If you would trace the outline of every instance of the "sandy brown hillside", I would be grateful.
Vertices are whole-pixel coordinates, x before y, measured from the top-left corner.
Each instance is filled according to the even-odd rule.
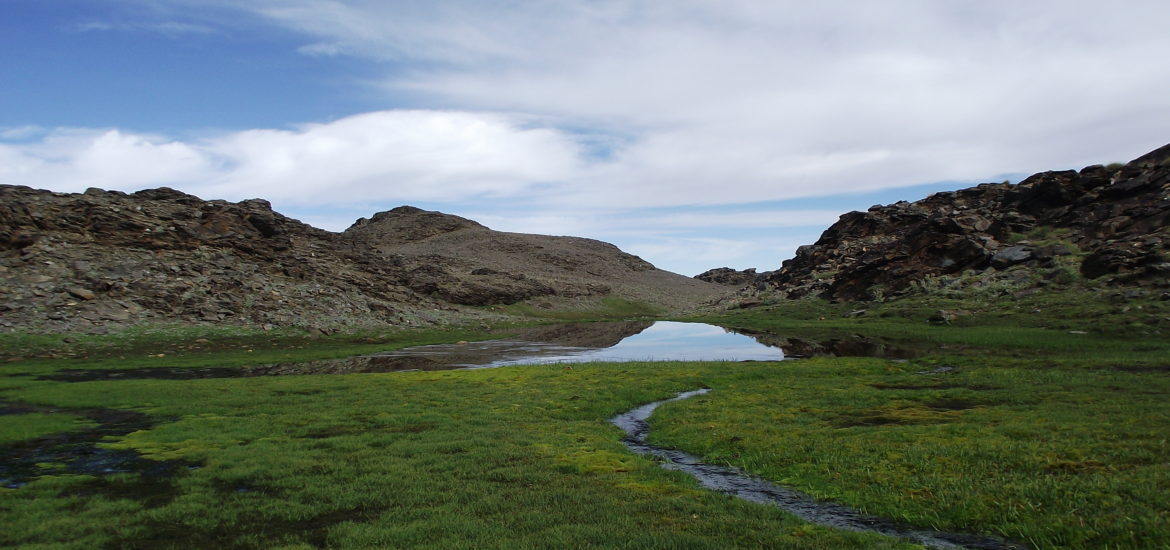
[[[488,306],[525,301],[539,308],[589,308],[608,296],[645,303],[669,311],[691,307],[726,293],[725,288],[664,271],[607,243],[587,239],[496,232],[465,218],[405,207],[363,218],[343,233],[326,232],[274,212],[266,201],[207,201],[165,187],[129,194],[92,189],[80,195],[0,185],[0,330],[103,330],[107,327],[158,322],[263,324],[276,326],[409,325],[493,315]]]
[[[657,269],[651,264],[608,243],[584,238],[497,232],[469,220],[450,215],[407,207],[401,207],[357,222],[343,233],[344,237],[371,246],[391,262],[415,265],[408,284],[420,292],[435,293],[452,302],[475,305],[509,303],[524,299],[539,298],[535,304],[565,306],[589,297],[612,296],[655,304],[674,310],[687,308],[725,293],[716,286]]]

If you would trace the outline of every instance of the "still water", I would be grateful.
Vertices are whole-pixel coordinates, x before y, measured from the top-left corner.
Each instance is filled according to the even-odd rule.
[[[648,325],[641,323],[615,323],[607,325],[620,330],[634,331],[611,345],[598,347],[566,345],[561,343],[518,340],[501,340],[486,345],[496,347],[500,357],[485,363],[460,365],[464,367],[494,367],[511,365],[586,362],[675,361],[776,361],[785,359],[783,349],[761,343],[751,337],[708,324],[659,321]],[[412,353],[409,349],[400,353]]]
[[[771,361],[814,356],[862,356],[896,358],[912,357],[915,353],[855,335],[815,341],[766,333],[743,334],[720,326],[697,323],[628,321],[548,325],[511,330],[506,337],[493,340],[422,346],[340,359],[229,367],[154,367],[134,369],[65,369],[39,378],[66,381],[149,378],[154,379],[183,379],[316,374],[340,374],[500,367],[511,365],[585,362],[672,361]]]
[[[378,361],[394,361],[406,368],[430,369],[441,368],[486,368],[512,365],[587,362],[667,361],[771,361],[816,356],[860,356],[902,359],[914,356],[914,352],[855,335],[849,335],[816,341],[764,333],[745,333],[714,325],[700,323],[627,321],[580,323],[531,327],[510,338],[477,342],[414,347],[367,356]]]

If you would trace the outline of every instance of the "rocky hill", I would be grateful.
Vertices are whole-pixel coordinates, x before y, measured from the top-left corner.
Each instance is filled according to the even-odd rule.
[[[709,270],[693,277],[697,279],[718,284],[739,287],[754,283],[767,273],[757,273],[755,268],[751,268],[744,270],[737,270],[727,267],[722,267]]]
[[[666,272],[607,243],[586,239],[496,232],[467,219],[405,206],[360,220],[342,234],[321,230],[274,212],[267,201],[256,199],[239,202],[207,201],[166,187],[129,194],[91,189],[82,194],[57,193],[14,186],[0,186],[0,330],[104,330],[108,327],[153,322],[178,323],[230,323],[280,326],[411,325],[490,315],[485,306],[526,302],[537,308],[590,307],[606,296],[644,303],[669,311],[684,309],[725,294],[725,287]]]
[[[1124,165],[1090,166],[1079,171],[1055,171],[1036,174],[1017,184],[993,183],[953,192],[938,193],[917,202],[903,202],[845,214],[813,244],[799,248],[794,258],[784,261],[780,270],[765,274],[759,284],[768,291],[789,298],[816,296],[842,301],[867,300],[907,293],[934,285],[1001,285],[1018,289],[1058,285],[1077,279],[1163,292],[1170,283],[1170,144]]]

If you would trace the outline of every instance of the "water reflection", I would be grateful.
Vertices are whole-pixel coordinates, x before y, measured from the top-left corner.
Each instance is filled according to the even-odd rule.
[[[855,334],[817,340],[804,338],[788,337],[768,333],[749,331],[738,331],[751,337],[763,345],[773,346],[783,350],[786,358],[791,359],[828,356],[843,357],[876,357],[890,359],[910,359],[921,355],[921,350],[897,345]]]
[[[784,352],[779,348],[764,344],[751,337],[709,324],[670,322],[656,322],[610,346],[602,347],[551,347],[534,342],[532,347],[542,351],[538,356],[503,357],[481,366],[492,367],[518,364],[574,362],[682,361],[776,361],[784,359]]]
[[[669,322],[602,322],[539,326],[516,330],[507,338],[478,342],[421,346],[350,358],[236,367],[158,367],[135,369],[88,369],[64,370],[40,378],[65,381],[117,379],[187,379],[312,374],[338,374],[497,367],[510,365],[582,362],[671,361],[777,361],[791,358],[826,355],[907,358],[912,353],[854,335],[830,340],[814,341],[767,334],[732,330],[710,324]]]

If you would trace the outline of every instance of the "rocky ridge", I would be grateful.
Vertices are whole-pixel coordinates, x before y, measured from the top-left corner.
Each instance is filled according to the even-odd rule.
[[[0,185],[0,330],[92,331],[143,323],[225,323],[270,326],[418,325],[493,315],[484,307],[526,301],[536,307],[587,307],[608,295],[645,303],[677,311],[721,295],[722,287],[656,269],[650,264],[611,245],[587,239],[495,232],[473,221],[406,206],[359,220],[342,234],[321,230],[275,212],[267,201],[255,199],[236,203],[203,199],[165,187],[130,194],[92,189],[78,195]]]
[[[768,273],[757,273],[756,269],[752,268],[741,270],[737,270],[727,267],[713,268],[696,276],[693,278],[718,284],[739,287],[751,284],[755,282]]]
[[[989,183],[953,192],[938,193],[917,202],[901,202],[842,215],[814,244],[804,246],[777,271],[764,273],[755,283],[765,291],[784,298],[821,297],[837,301],[864,301],[905,294],[934,285],[961,284],[963,278],[983,286],[999,284],[1016,289],[1045,286],[1080,278],[1108,284],[1159,290],[1167,287],[1170,276],[1170,144],[1123,165],[1090,166],[1078,171],[1052,171],[1035,174],[1017,184]],[[758,294],[756,288],[747,288],[744,295]]]

